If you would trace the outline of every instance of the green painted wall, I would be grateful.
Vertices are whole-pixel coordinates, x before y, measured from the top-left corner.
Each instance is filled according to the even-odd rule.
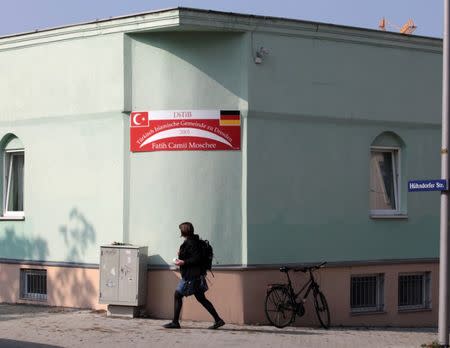
[[[251,119],[249,123],[249,149],[258,148],[249,157],[248,167],[249,183],[248,219],[249,223],[249,263],[310,262],[322,260],[336,261],[436,257],[438,252],[439,210],[439,193],[406,194],[404,181],[402,199],[407,201],[409,220],[374,220],[369,218],[369,150],[372,140],[386,128],[358,123],[324,123],[291,119],[279,120],[272,119]],[[416,178],[439,177],[439,154],[435,149],[439,147],[438,129],[404,129],[394,126],[392,130],[402,137],[408,147],[402,153],[407,164],[403,174],[403,179]]]
[[[265,46],[271,52],[262,65],[251,65],[249,76],[248,161],[248,264],[273,263],[420,258],[437,257],[439,230],[439,193],[420,193],[408,194],[406,190],[407,180],[415,178],[440,178],[440,54],[410,49],[401,49],[335,41],[254,34],[255,47]],[[370,146],[373,140],[384,131],[394,131],[404,142],[402,177],[402,208],[408,215],[408,220],[376,220],[369,218],[369,170]]]
[[[0,79],[0,121],[10,120],[15,121],[24,119],[37,118],[58,117],[66,115],[81,115],[123,110],[123,34],[110,35],[80,38],[8,50],[3,50],[0,44],[0,76],[8,77]]]
[[[227,151],[197,152],[187,151],[183,152],[152,152],[131,154],[130,163],[130,241],[137,244],[148,245],[152,264],[171,263],[182,241],[179,237],[178,224],[184,221],[192,221],[198,233],[213,244],[217,262],[221,264],[240,264],[242,255],[242,208],[241,203],[242,151]],[[231,33],[180,32],[132,35],[132,97],[134,110],[185,109],[239,109],[246,113],[247,85],[247,71],[243,51],[246,42],[242,34]]]
[[[24,193],[25,221],[0,221],[0,258],[98,263],[99,245],[122,239],[123,229],[123,187],[125,139],[124,130],[128,118],[123,113],[123,34],[64,41],[9,50],[0,50],[0,76],[5,77],[0,80],[0,139],[7,134],[12,133],[19,137],[25,148],[25,181]]]
[[[249,64],[249,101],[250,111],[260,111],[277,115],[287,114],[344,119],[356,119],[386,122],[412,122],[441,124],[441,75],[442,55],[435,52],[428,52],[423,49],[396,48],[388,45],[368,45],[336,40],[318,39],[255,33],[253,37],[253,49],[263,46],[271,51],[262,65]]]
[[[26,259],[97,263],[99,245],[116,240],[149,246],[151,265],[170,264],[180,243],[178,224],[186,220],[192,221],[201,236],[211,241],[219,264],[261,264],[326,260],[332,261],[438,257],[438,215],[439,195],[435,193],[406,194],[406,181],[411,178],[439,178],[440,112],[440,76],[441,56],[431,48],[407,49],[382,44],[372,45],[351,42],[342,36],[333,42],[330,35],[318,32],[316,38],[307,38],[312,32],[289,31],[290,35],[255,32],[185,31],[180,27],[169,32],[99,35],[5,50],[0,43],[0,76],[7,76],[0,80],[0,137],[13,132],[25,145],[25,221],[0,221],[0,258]],[[239,109],[242,113],[242,151],[129,153],[128,116],[123,111],[160,109]],[[408,215],[408,220],[374,220],[369,217],[368,195],[370,143],[383,131],[394,131],[405,143],[402,166],[403,177],[402,208]],[[271,51],[262,64],[254,65],[254,51],[262,45]]]
[[[123,162],[122,154],[124,146],[122,113],[106,113],[102,115],[86,115],[74,117],[61,117],[54,119],[22,121],[20,125],[8,126],[0,122],[0,134],[12,133],[19,137],[25,147],[24,208],[26,221],[0,221],[0,257],[19,259],[98,263],[98,245],[122,240]]]

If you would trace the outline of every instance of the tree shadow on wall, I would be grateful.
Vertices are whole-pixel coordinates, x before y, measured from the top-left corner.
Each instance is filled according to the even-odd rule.
[[[49,302],[55,305],[60,306],[83,308],[92,308],[97,306],[98,302],[98,268],[93,266],[87,267],[83,265],[87,251],[96,241],[96,234],[94,226],[90,223],[88,218],[76,208],[73,208],[69,214],[67,223],[60,226],[59,232],[63,239],[67,250],[67,253],[64,261],[70,263],[65,267],[59,267],[49,280]]]
[[[60,226],[59,231],[64,240],[65,244],[69,251],[65,261],[82,260],[86,253],[86,249],[96,242],[96,234],[93,226],[77,208],[73,208],[69,215],[69,222],[65,225]]]
[[[45,260],[49,253],[47,242],[41,238],[25,237],[17,235],[14,228],[6,228],[5,231],[4,236],[0,238],[0,256],[9,259],[34,260]],[[16,301],[20,294],[20,278],[17,273],[17,265],[13,264],[10,265],[4,264],[0,267],[0,301],[11,303]]]
[[[44,239],[40,238],[31,238],[33,237],[26,238],[21,236],[17,236],[13,228],[6,228],[4,237],[0,239],[0,255],[1,255],[7,258],[14,259],[41,260],[45,260],[49,253],[47,243]]]

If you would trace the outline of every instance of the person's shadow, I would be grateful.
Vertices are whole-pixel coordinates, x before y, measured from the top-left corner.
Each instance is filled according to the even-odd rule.
[[[294,335],[321,335],[321,333],[315,332],[309,332],[297,329],[293,330],[288,330],[278,329],[280,330],[273,329],[257,328],[259,329],[247,328],[228,328],[225,326],[215,331],[222,331],[238,333],[253,334],[259,333],[270,334]],[[182,329],[189,330],[207,330],[206,326],[204,328],[196,326],[197,327],[186,326],[182,326],[181,330]],[[207,331],[212,331],[211,329]]]
[[[5,348],[62,348],[62,346],[51,345],[32,342],[21,341],[5,339],[0,338],[0,347]]]

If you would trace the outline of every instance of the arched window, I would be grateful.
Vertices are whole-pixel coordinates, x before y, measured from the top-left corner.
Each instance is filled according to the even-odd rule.
[[[3,195],[3,217],[8,218],[23,218],[24,214],[24,147],[19,138],[12,134],[8,134],[0,141],[0,145],[2,150],[3,163],[3,183],[2,187]]]
[[[371,215],[401,215],[402,200],[401,159],[402,154],[404,147],[404,143],[399,136],[392,132],[383,132],[375,138],[371,145],[370,154],[370,211]]]

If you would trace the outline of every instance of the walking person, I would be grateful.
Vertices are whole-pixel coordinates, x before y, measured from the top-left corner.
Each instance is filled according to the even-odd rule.
[[[194,233],[194,226],[189,222],[185,222],[179,225],[179,228],[184,241],[180,247],[178,254],[178,259],[175,260],[175,264],[180,267],[181,278],[175,291],[174,296],[174,316],[172,322],[165,324],[164,327],[170,329],[180,328],[179,318],[182,306],[183,297],[193,295],[213,317],[215,322],[209,329],[217,329],[225,324],[218,314],[213,305],[205,296],[205,292],[209,289],[205,278],[206,273],[206,269],[203,264],[203,259],[201,243],[199,236]]]

